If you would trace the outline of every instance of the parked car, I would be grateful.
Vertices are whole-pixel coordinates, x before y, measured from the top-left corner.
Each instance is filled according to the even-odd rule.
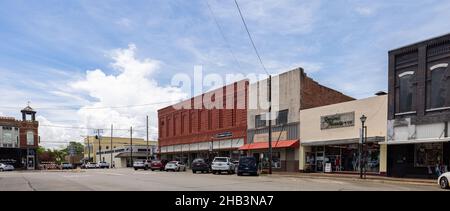
[[[149,168],[149,164],[147,160],[143,160],[145,161],[135,161],[133,164],[133,168],[136,170],[142,169],[144,170],[148,170]]]
[[[89,162],[85,164],[84,167],[86,169],[93,169],[98,168],[98,167],[97,163],[91,162]]]
[[[214,174],[219,173],[226,172],[229,174],[234,174],[235,172],[235,164],[231,161],[229,157],[215,157],[213,161],[211,167],[213,175]]]
[[[155,160],[151,162],[150,167],[150,168],[152,171],[157,170],[164,171],[165,169],[165,167],[168,162],[167,160]]]
[[[60,168],[63,170],[68,169],[73,169],[73,165],[69,163],[62,163]]]
[[[15,170],[14,166],[7,164],[0,163],[0,172],[7,171],[13,171]]]
[[[260,172],[258,167],[256,158],[254,157],[242,157],[241,159],[240,157],[239,163],[237,169],[237,175],[240,176],[247,174],[251,175],[258,176]]]
[[[450,178],[450,172],[449,172],[442,174],[438,179],[438,183],[442,189],[448,189],[450,188],[449,184]]]
[[[170,161],[172,162],[168,162],[165,166],[165,171],[186,171],[186,167],[183,162],[177,161]]]
[[[211,168],[210,164],[208,162],[201,158],[198,158],[194,160],[191,165],[192,172],[195,174],[196,173],[199,171],[203,173],[205,172],[208,173],[210,172]]]
[[[105,162],[99,162],[98,164],[98,168],[105,168],[109,169],[110,167],[109,163]]]

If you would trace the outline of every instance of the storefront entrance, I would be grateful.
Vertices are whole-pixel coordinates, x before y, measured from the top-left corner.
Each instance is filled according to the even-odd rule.
[[[306,157],[306,163],[308,171],[317,172],[357,172],[360,170],[359,163],[359,144],[348,144],[346,145],[339,145],[319,146],[315,146],[311,147],[311,151],[305,153]],[[363,164],[366,172],[375,173],[379,173],[380,147],[377,143],[369,143],[364,146],[363,154],[361,155]]]
[[[411,144],[393,145],[388,145],[387,172],[388,176],[397,177],[422,178],[437,178],[440,173],[448,171],[450,163],[450,145],[447,141],[446,143],[436,143]]]

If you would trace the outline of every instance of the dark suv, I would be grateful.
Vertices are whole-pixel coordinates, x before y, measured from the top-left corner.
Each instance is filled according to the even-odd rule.
[[[191,165],[192,172],[195,174],[196,173],[199,171],[203,173],[209,173],[211,169],[211,167],[209,163],[203,159],[202,158],[198,158],[194,160]]]
[[[237,175],[240,176],[247,174],[257,176],[259,175],[259,170],[257,161],[255,157],[241,157],[239,161],[239,164],[237,170]]]

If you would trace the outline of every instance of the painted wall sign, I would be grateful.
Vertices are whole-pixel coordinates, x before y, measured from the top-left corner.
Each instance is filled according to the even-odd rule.
[[[321,117],[321,129],[323,130],[328,129],[341,128],[346,127],[350,127],[354,126],[355,122],[355,114],[354,112],[350,112],[348,113],[344,113],[332,115],[324,116]]]

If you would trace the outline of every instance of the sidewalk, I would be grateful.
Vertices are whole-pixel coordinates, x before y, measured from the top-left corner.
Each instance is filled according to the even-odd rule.
[[[278,176],[296,178],[320,179],[336,179],[341,180],[362,181],[366,181],[384,183],[404,184],[425,185],[437,185],[437,180],[431,179],[425,179],[403,178],[395,178],[383,176],[373,175],[367,175],[365,180],[361,180],[359,175],[355,174],[351,174],[325,173],[307,173],[285,172],[273,172],[273,176]],[[266,174],[264,176],[272,176]]]

